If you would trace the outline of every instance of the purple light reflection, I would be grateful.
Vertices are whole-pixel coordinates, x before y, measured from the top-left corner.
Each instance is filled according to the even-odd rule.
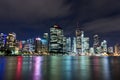
[[[42,57],[34,57],[34,62],[35,60],[34,67],[33,76],[33,80],[41,80],[41,65]]]

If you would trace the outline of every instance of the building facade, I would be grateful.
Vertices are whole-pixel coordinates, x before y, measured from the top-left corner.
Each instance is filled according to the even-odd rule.
[[[63,32],[62,28],[57,25],[55,25],[51,28],[50,29],[50,35],[49,48],[49,52],[52,53],[58,53],[56,54],[60,53],[63,53]]]

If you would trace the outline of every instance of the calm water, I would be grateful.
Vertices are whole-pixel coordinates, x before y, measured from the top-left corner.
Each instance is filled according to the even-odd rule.
[[[120,57],[96,57],[78,56],[80,57],[74,56],[40,56],[26,57],[22,57],[18,56],[20,57],[0,57],[0,80],[120,80]]]

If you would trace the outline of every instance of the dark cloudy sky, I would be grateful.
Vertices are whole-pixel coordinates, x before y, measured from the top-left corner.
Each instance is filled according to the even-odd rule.
[[[17,34],[17,38],[20,39],[25,39],[34,37],[39,36],[43,36],[41,35],[45,32],[49,32],[49,28],[53,25],[55,24],[59,24],[63,29],[66,36],[74,36],[74,31],[76,28],[78,22],[80,27],[80,28],[85,31],[85,35],[90,37],[92,41],[92,35],[96,34],[100,35],[100,36],[102,40],[104,39],[108,40],[108,43],[111,44],[120,43],[120,0],[0,0],[0,32],[8,33],[9,32],[14,32]]]

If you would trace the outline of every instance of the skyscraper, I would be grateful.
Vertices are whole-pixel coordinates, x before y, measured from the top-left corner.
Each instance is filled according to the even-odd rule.
[[[75,53],[76,53],[76,37],[73,37],[72,49],[72,52]]]
[[[12,33],[9,33],[6,40],[6,49],[8,50],[13,54],[15,54],[16,41],[16,35],[13,31]]]
[[[90,54],[94,55],[94,48],[92,46],[89,50]]]
[[[98,50],[100,46],[100,42],[99,37],[98,35],[94,35],[94,41],[93,45],[95,54],[98,54],[99,52],[99,50]]]
[[[66,50],[67,48],[67,53],[70,53],[71,51],[71,38],[69,36],[66,41],[66,48],[67,46]]]
[[[77,28],[76,31],[76,47],[77,53],[81,53],[82,51],[81,38],[81,32],[79,28]]]
[[[112,53],[110,54],[114,53],[114,51],[113,47],[108,47],[108,53]]]
[[[107,53],[107,41],[105,40],[104,39],[101,43],[101,48],[102,52],[101,50],[102,53]]]
[[[85,52],[85,40],[84,35],[84,31],[81,31],[81,53],[84,54]]]
[[[63,32],[62,28],[57,25],[55,25],[51,28],[50,29],[50,43],[49,41],[50,45],[49,43],[49,49],[50,53],[58,53],[56,54],[61,53],[63,53]]]
[[[25,52],[34,52],[35,50],[35,39],[33,37],[32,39],[28,39],[23,41],[21,41],[22,45],[22,51]]]
[[[120,44],[116,44],[115,47],[115,54],[120,54]]]
[[[88,53],[89,53],[89,39],[90,38],[86,37],[84,39],[83,37],[82,49],[83,50],[82,53],[85,53],[83,54]]]
[[[66,53],[67,51],[67,41],[66,37],[63,37],[63,52]]]
[[[0,48],[5,47],[6,39],[7,35],[6,35],[3,33],[1,33],[0,36]]]
[[[49,53],[48,52],[48,40],[44,38],[42,39],[41,40],[42,44],[42,48],[41,51],[45,54]]]
[[[48,33],[44,33],[42,41],[42,44],[44,48],[43,47],[44,51],[42,51],[48,53],[49,49],[49,37]]]
[[[35,51],[36,53],[40,53],[42,48],[42,45],[41,38],[37,37],[39,38],[35,38]]]

